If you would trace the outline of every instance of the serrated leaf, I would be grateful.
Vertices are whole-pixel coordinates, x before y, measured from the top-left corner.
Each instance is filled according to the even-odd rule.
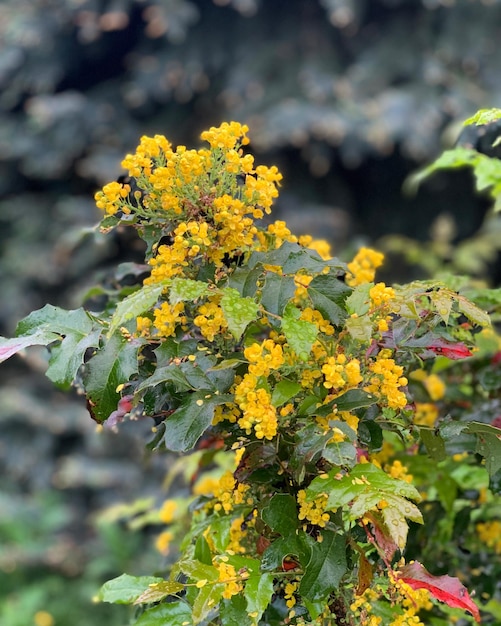
[[[318,328],[314,323],[299,319],[300,311],[292,305],[288,305],[285,309],[281,324],[282,330],[286,337],[288,343],[300,359],[307,360],[313,344],[317,338],[318,334]]]
[[[350,295],[345,299],[346,310],[350,315],[355,314],[359,317],[363,316],[369,311],[370,303],[370,298],[369,294],[370,290],[374,285],[374,283],[364,283],[355,287]]]
[[[242,267],[237,267],[228,279],[228,286],[235,289],[240,293],[242,297],[254,297],[258,287],[258,282],[263,272],[262,268],[249,269],[247,265]]]
[[[490,318],[488,314],[477,306],[465,298],[458,296],[457,298],[459,310],[473,323],[481,326],[490,326],[491,324]]]
[[[224,600],[220,605],[220,617],[222,626],[234,626],[238,623],[238,626],[252,626],[254,622],[249,618],[247,610],[247,603],[244,596],[240,594],[236,594],[228,600]]]
[[[295,500],[292,496],[285,494],[276,494],[271,499],[268,505],[262,510],[262,519],[273,531],[285,536],[294,533],[299,524],[297,517],[297,504]]]
[[[165,581],[150,584],[148,588],[134,601],[134,604],[146,604],[158,602],[162,600],[166,597],[184,590],[185,586],[179,582],[173,581]]]
[[[69,387],[83,362],[88,348],[98,346],[101,333],[100,328],[96,326],[87,312],[82,308],[69,311],[50,305],[46,305],[41,309],[34,311],[18,323],[16,330],[17,339],[6,339],[0,338],[0,362],[11,356],[23,348],[33,345],[47,345],[60,340],[60,344],[53,347],[46,376],[59,386]]]
[[[174,602],[161,604],[148,609],[143,613],[139,617],[134,623],[134,626],[190,626],[193,624],[192,617],[192,611],[190,606],[183,602]]]
[[[347,285],[333,275],[319,275],[313,279],[308,287],[308,294],[314,306],[322,315],[326,319],[338,326],[342,324],[347,316],[345,300],[352,291],[352,288]]]
[[[426,427],[420,427],[419,430],[421,440],[431,458],[438,461],[444,460],[446,457],[445,443],[442,437],[433,429]]]
[[[452,607],[461,608],[468,611],[473,615],[476,622],[481,622],[479,609],[471,599],[467,590],[459,580],[448,575],[434,576],[427,571],[419,562],[413,562],[404,566],[399,573],[399,578],[409,585],[414,589],[427,589],[432,596]]]
[[[201,588],[193,604],[192,612],[193,624],[199,624],[205,621],[209,615],[218,605],[221,599],[226,586],[224,583],[216,583],[214,584],[207,584]]]
[[[169,292],[169,304],[174,305],[182,301],[194,301],[210,292],[208,284],[204,282],[189,279],[175,278],[171,281]]]
[[[293,298],[296,288],[294,277],[280,275],[273,272],[267,272],[262,290],[261,303],[265,310],[273,315],[281,316],[287,303]]]
[[[135,602],[139,596],[143,593],[153,584],[165,582],[163,578],[148,576],[135,577],[127,574],[122,575],[104,583],[97,595],[97,599],[102,602],[124,604],[131,604]]]
[[[489,124],[498,120],[501,119],[501,109],[497,108],[492,108],[488,109],[481,109],[472,116],[464,121],[463,124],[465,126],[474,124],[478,126],[483,125]]]
[[[446,325],[448,324],[451,311],[454,300],[455,299],[451,293],[443,290],[436,291],[432,291],[427,294],[430,300],[434,306],[437,312],[440,316]]]
[[[167,449],[177,452],[185,452],[193,448],[202,435],[210,426],[213,419],[215,406],[230,401],[233,396],[221,395],[216,395],[210,390],[202,390],[188,395],[177,409],[164,422],[165,426],[164,441]]]
[[[115,333],[118,328],[149,310],[156,304],[160,296],[167,286],[165,281],[160,284],[150,285],[146,285],[126,298],[119,302],[113,315],[111,320],[107,336],[109,338]]]
[[[283,379],[278,383],[274,386],[272,394],[271,403],[274,407],[278,407],[282,405],[295,396],[302,389],[301,385],[295,382],[285,379]]]
[[[322,457],[330,463],[339,467],[351,467],[356,463],[357,457],[357,450],[353,443],[342,441],[343,442],[329,443],[322,452]]]
[[[25,348],[37,345],[47,346],[53,342],[61,340],[61,335],[46,329],[41,329],[28,336],[16,338],[10,338],[0,337],[0,363],[6,360]]]
[[[468,422],[467,432],[476,435],[477,439],[476,452],[484,457],[487,471],[491,477],[501,469],[501,429],[490,425],[478,422]]]
[[[247,601],[247,613],[252,615],[254,621],[257,623],[270,602],[274,593],[274,578],[272,574],[262,573],[258,570],[247,579],[245,586],[245,597]]]
[[[137,356],[140,343],[126,341],[121,335],[115,333],[100,351],[87,363],[83,378],[84,387],[89,401],[89,409],[93,418],[100,423],[106,420],[112,412],[116,410],[120,395],[116,390],[118,386],[129,381],[132,375],[137,373],[138,365]]]
[[[299,593],[310,601],[326,599],[331,592],[338,587],[341,580],[347,569],[346,556],[346,546],[344,537],[333,532],[323,529],[322,534],[322,543],[315,542],[311,547],[311,556],[301,580],[299,588]]]
[[[249,323],[257,319],[259,310],[259,306],[252,298],[246,297],[242,297],[236,289],[227,287],[222,290],[223,296],[221,299],[221,307],[230,331],[236,340],[239,340]]]
[[[360,389],[351,389],[337,397],[333,400],[317,408],[313,412],[314,415],[323,416],[327,416],[332,413],[335,407],[339,411],[353,411],[353,410],[370,406],[376,403],[377,399],[375,395],[366,392]]]
[[[345,320],[345,327],[351,336],[353,340],[361,342],[363,344],[369,344],[372,342],[373,334],[373,323],[369,315],[364,315],[360,317],[350,317]]]

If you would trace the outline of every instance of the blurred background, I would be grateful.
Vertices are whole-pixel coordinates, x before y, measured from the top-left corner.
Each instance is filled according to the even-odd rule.
[[[165,134],[174,144],[199,145],[199,132],[222,121],[238,120],[250,125],[251,148],[258,162],[277,165],[285,177],[274,217],[287,220],[293,231],[330,239],[336,254],[346,259],[360,243],[374,245],[388,252],[391,279],[430,276],[445,268],[499,283],[500,224],[489,213],[489,201],[475,196],[471,175],[463,170],[434,177],[411,196],[402,192],[405,178],[457,141],[463,120],[481,108],[501,105],[501,0],[1,0],[0,9],[0,335],[11,335],[19,318],[48,302],[76,309],[85,291],[118,261],[134,260],[140,251],[134,241],[118,234],[99,235],[94,228],[100,217],[92,196],[101,185],[118,178],[122,156],[134,150],[142,134]],[[117,434],[97,434],[80,397],[55,390],[43,377],[45,353],[33,351],[2,366],[0,382],[0,623],[5,626],[118,626],[128,623],[125,611],[90,602],[102,582],[125,571],[135,574],[153,570],[158,560],[149,531],[134,535],[111,516],[99,512],[116,503],[148,498],[161,502],[167,459],[144,455],[144,427],[130,423]]]

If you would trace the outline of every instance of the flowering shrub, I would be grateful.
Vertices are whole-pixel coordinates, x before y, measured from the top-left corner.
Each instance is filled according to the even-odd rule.
[[[177,557],[164,576],[120,576],[102,586],[100,600],[139,606],[134,623],[138,626],[207,624],[222,625],[336,624],[389,625],[422,624],[423,615],[433,616],[433,624],[447,624],[449,616],[468,611],[479,622],[479,609],[457,577],[431,575],[418,560],[406,560],[409,549],[433,568],[433,558],[419,534],[419,524],[430,534],[427,518],[437,491],[449,514],[440,531],[451,542],[454,498],[444,491],[437,468],[463,460],[463,465],[495,475],[501,466],[500,429],[484,420],[462,419],[460,393],[446,399],[451,388],[468,395],[464,385],[479,393],[486,404],[497,389],[494,363],[501,346],[484,309],[494,309],[490,290],[476,290],[469,299],[451,283],[431,281],[389,286],[374,279],[384,255],[363,247],[349,264],[331,256],[326,242],[292,234],[284,222],[268,219],[282,177],[276,168],[257,165],[246,150],[248,127],[234,122],[201,133],[208,147],[196,150],[172,146],[163,136],[143,137],[136,151],[122,162],[129,177],[109,184],[96,194],[96,203],[105,213],[101,230],[129,224],[146,241],[146,264],[127,269],[141,284],[103,292],[107,299],[103,311],[65,311],[49,305],[20,321],[15,339],[1,339],[0,354],[4,359],[32,344],[50,346],[48,377],[63,388],[75,383],[86,395],[91,416],[100,424],[113,428],[125,419],[153,419],[151,448],[192,454],[190,498],[166,501],[152,517],[165,527],[157,539],[157,549],[165,555],[174,544]],[[478,538],[495,551],[499,551],[491,518],[477,521]],[[421,468],[434,467],[429,477]]]

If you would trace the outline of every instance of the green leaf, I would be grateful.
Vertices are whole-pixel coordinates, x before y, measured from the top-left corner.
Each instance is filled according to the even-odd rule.
[[[427,294],[430,300],[438,313],[446,325],[449,323],[449,319],[452,308],[453,303],[455,298],[451,293],[443,290],[439,290],[437,291],[432,291]]]
[[[96,327],[90,315],[82,308],[69,311],[50,305],[46,305],[41,309],[34,311],[20,322],[16,329],[17,339],[7,339],[0,338],[0,362],[11,356],[23,348],[33,345],[48,345],[60,340],[60,344],[52,347],[49,367],[46,373],[47,377],[56,384],[65,387],[69,387],[83,362],[88,348],[98,346],[101,332],[100,327]]]
[[[137,373],[138,365],[137,358],[139,343],[126,341],[120,334],[114,334],[98,353],[87,363],[83,378],[84,385],[89,402],[89,409],[93,418],[100,423],[106,420],[116,408],[120,395],[116,390],[118,386],[129,381],[132,375]]]
[[[298,319],[300,315],[300,310],[291,304],[286,307],[282,321],[281,326],[288,343],[300,359],[306,361],[311,351],[311,347],[317,338],[318,334],[318,329],[316,325],[307,321]]]
[[[275,494],[271,499],[267,507],[262,510],[262,519],[273,531],[285,536],[295,532],[299,525],[297,515],[298,511],[296,501],[293,496],[286,494]]]
[[[370,394],[360,389],[351,389],[328,403],[317,408],[313,412],[314,415],[323,416],[327,416],[332,413],[335,408],[339,411],[351,411],[373,405],[377,402],[377,398],[372,394]]]
[[[207,565],[212,565],[212,555],[210,547],[204,535],[202,533],[197,539],[195,546],[195,550],[194,555],[195,559]]]
[[[180,364],[172,364],[162,367],[158,367],[152,375],[146,379],[138,386],[137,390],[142,391],[147,388],[157,386],[155,385],[166,383],[172,383],[175,387],[177,391],[182,392],[190,390],[210,389],[214,389],[212,382],[205,374],[201,367],[197,366],[195,362],[186,361]]]
[[[0,337],[0,363],[6,360],[20,351],[28,347],[36,345],[41,345],[46,346],[62,339],[60,335],[47,329],[42,328],[28,336],[16,338],[10,338]]]
[[[269,604],[274,593],[273,574],[259,572],[258,568],[247,580],[245,586],[245,597],[247,601],[247,613],[251,615],[256,624]]]
[[[249,323],[257,319],[259,310],[258,304],[251,298],[246,297],[244,298],[240,296],[239,292],[235,289],[229,287],[222,289],[223,295],[221,302],[221,306],[230,331],[236,340],[239,340]]]
[[[293,276],[285,276],[272,272],[267,272],[262,290],[261,303],[265,310],[273,315],[281,316],[287,303],[293,298],[296,288]]]
[[[370,298],[369,294],[370,290],[374,285],[374,283],[364,283],[355,287],[350,295],[345,299],[346,310],[350,315],[355,314],[359,317],[363,316],[369,311],[370,303]]]
[[[193,624],[192,617],[192,610],[185,602],[174,602],[161,604],[148,609],[143,613],[139,617],[134,623],[134,626],[190,626]]]
[[[303,567],[308,563],[311,553],[311,546],[314,542],[303,530],[297,530],[295,534],[291,534],[286,537],[281,537],[275,540],[264,552],[261,559],[261,569],[264,571],[273,571],[282,567],[283,561],[287,556],[296,557]]]
[[[248,617],[246,598],[241,594],[236,594],[228,600],[223,600],[220,606],[220,617],[222,626],[234,626],[237,624],[240,626],[252,626],[256,622]]]
[[[481,326],[490,326],[491,322],[488,314],[477,306],[465,298],[457,295],[458,306],[459,310],[473,323]]]
[[[442,437],[434,429],[426,427],[420,427],[419,429],[420,437],[429,455],[435,460],[440,461],[445,459],[447,455],[446,454],[445,443]]]
[[[207,584],[201,588],[193,604],[192,615],[194,625],[195,624],[199,624],[205,620],[206,620],[209,615],[218,605],[221,599],[226,586],[224,583],[216,583],[214,584]]]
[[[341,325],[347,316],[345,308],[345,301],[347,297],[353,290],[332,274],[316,276],[311,282],[308,288],[308,294],[314,306],[322,315],[326,319],[337,325]]]
[[[225,395],[214,395],[211,390],[201,390],[188,395],[174,413],[167,417],[164,423],[165,425],[164,442],[167,449],[178,452],[185,452],[193,448],[204,432],[210,427],[214,414],[215,406],[230,401],[233,397]]]
[[[149,604],[161,601],[166,597],[184,590],[185,586],[181,583],[174,581],[169,581],[165,580],[161,582],[150,584],[148,588],[135,600],[134,604]]]
[[[347,569],[346,556],[346,546],[344,537],[328,530],[322,530],[322,542],[315,542],[311,548],[311,557],[305,569],[299,588],[299,593],[310,601],[325,600],[333,590],[339,587],[340,582]]]
[[[208,284],[204,282],[189,279],[173,278],[169,290],[169,304],[174,305],[182,301],[194,301],[210,292]]]
[[[322,453],[322,457],[330,463],[339,467],[351,467],[356,463],[357,457],[357,451],[354,444],[346,441],[331,443],[326,446]]]
[[[258,287],[258,282],[263,272],[260,267],[252,269],[246,266],[236,268],[229,278],[228,281],[228,286],[235,289],[240,293],[242,297],[254,297]]]
[[[345,326],[352,338],[353,339],[364,344],[370,344],[373,337],[373,324],[369,315],[364,315],[360,317],[350,317],[345,320]]]
[[[127,574],[123,574],[120,576],[108,581],[102,586],[97,595],[98,601],[110,603],[127,604],[131,604],[135,602],[140,595],[149,589],[150,585],[165,582],[163,578],[148,576],[135,577]]]
[[[307,272],[320,273],[328,266],[332,273],[343,274],[347,271],[346,264],[335,258],[331,259],[327,261],[323,260],[317,252],[311,249],[305,248],[296,243],[284,242],[278,249],[267,252],[255,252],[250,255],[248,264],[250,268],[254,268],[259,264],[280,266],[283,270],[283,274],[294,274],[301,270],[306,270]]]
[[[152,308],[157,302],[160,296],[167,286],[167,281],[162,283],[153,285],[146,285],[126,298],[119,302],[111,320],[107,336],[109,338],[122,326],[127,322],[134,319]]]
[[[476,452],[484,457],[487,471],[491,477],[501,469],[501,429],[490,425],[478,422],[469,422],[467,432],[476,435],[477,441]]]
[[[294,382],[287,379],[283,379],[278,383],[274,386],[272,394],[271,403],[274,407],[278,407],[286,403],[289,399],[293,398],[296,394],[300,392],[302,388],[300,384]]]
[[[463,122],[464,127],[465,126],[474,124],[478,126],[489,124],[498,120],[501,119],[501,109],[497,108],[492,108],[488,109],[481,109],[472,116]]]

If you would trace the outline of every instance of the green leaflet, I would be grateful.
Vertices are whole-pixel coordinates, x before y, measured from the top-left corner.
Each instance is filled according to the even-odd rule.
[[[290,304],[285,308],[281,326],[288,343],[301,360],[307,360],[312,346],[318,335],[318,329],[316,325],[307,321],[299,319],[300,315],[300,311],[294,305]]]
[[[59,342],[52,347],[49,366],[46,376],[56,384],[65,388],[70,386],[83,362],[88,348],[98,347],[102,328],[96,324],[90,315],[83,308],[67,311],[51,305],[46,305],[42,309],[36,310],[20,321],[16,329],[17,338],[9,339],[0,338],[0,361],[5,360],[22,349],[34,345],[47,345]]]
[[[184,301],[193,301],[209,293],[210,291],[207,283],[189,279],[173,278],[171,282],[169,292],[169,301],[172,306],[179,302]]]
[[[164,441],[166,448],[172,451],[185,452],[193,448],[204,432],[208,429],[212,422],[215,406],[230,401],[232,396],[215,394],[210,390],[205,389],[188,395],[178,408],[164,422],[165,426]]]
[[[311,547],[311,556],[301,580],[298,592],[310,601],[314,601],[326,599],[332,591],[338,587],[341,580],[347,569],[346,554],[346,544],[344,536],[335,533],[324,529],[322,533],[322,542],[314,542]]]
[[[116,408],[121,395],[116,391],[118,386],[127,382],[138,369],[138,362],[137,358],[140,342],[129,342],[119,334],[115,334],[108,340],[104,346],[89,362],[83,376],[83,380],[87,396],[89,400],[89,410],[93,418],[100,423],[104,422]]]
[[[395,479],[371,463],[356,465],[348,474],[341,478],[336,478],[338,469],[331,471],[326,478],[315,478],[306,490],[308,498],[313,499],[320,494],[327,494],[328,498],[326,509],[334,511],[341,507],[347,507],[352,520],[359,519],[383,500],[385,504],[382,513],[383,519],[388,520],[387,526],[389,534],[397,545],[402,549],[404,548],[408,530],[406,518],[422,524],[422,516],[419,510],[410,500],[420,501],[421,497],[415,487],[404,481]]]
[[[165,582],[163,578],[148,576],[135,577],[127,574],[122,575],[108,581],[102,586],[97,595],[97,599],[102,602],[124,604],[132,604],[146,591],[153,585]]]
[[[162,283],[154,285],[146,285],[135,292],[118,303],[115,312],[112,317],[107,335],[108,339],[122,326],[127,322],[132,320],[149,310],[156,304],[160,296],[168,284],[166,281]]]
[[[134,623],[134,626],[190,626],[193,624],[191,607],[187,604],[183,602],[175,602],[171,603],[164,603],[146,610]]]
[[[221,290],[223,294],[221,301],[221,306],[230,331],[236,340],[239,340],[249,323],[257,319],[259,310],[258,304],[251,298],[247,297],[243,298],[237,290],[228,287]]]

